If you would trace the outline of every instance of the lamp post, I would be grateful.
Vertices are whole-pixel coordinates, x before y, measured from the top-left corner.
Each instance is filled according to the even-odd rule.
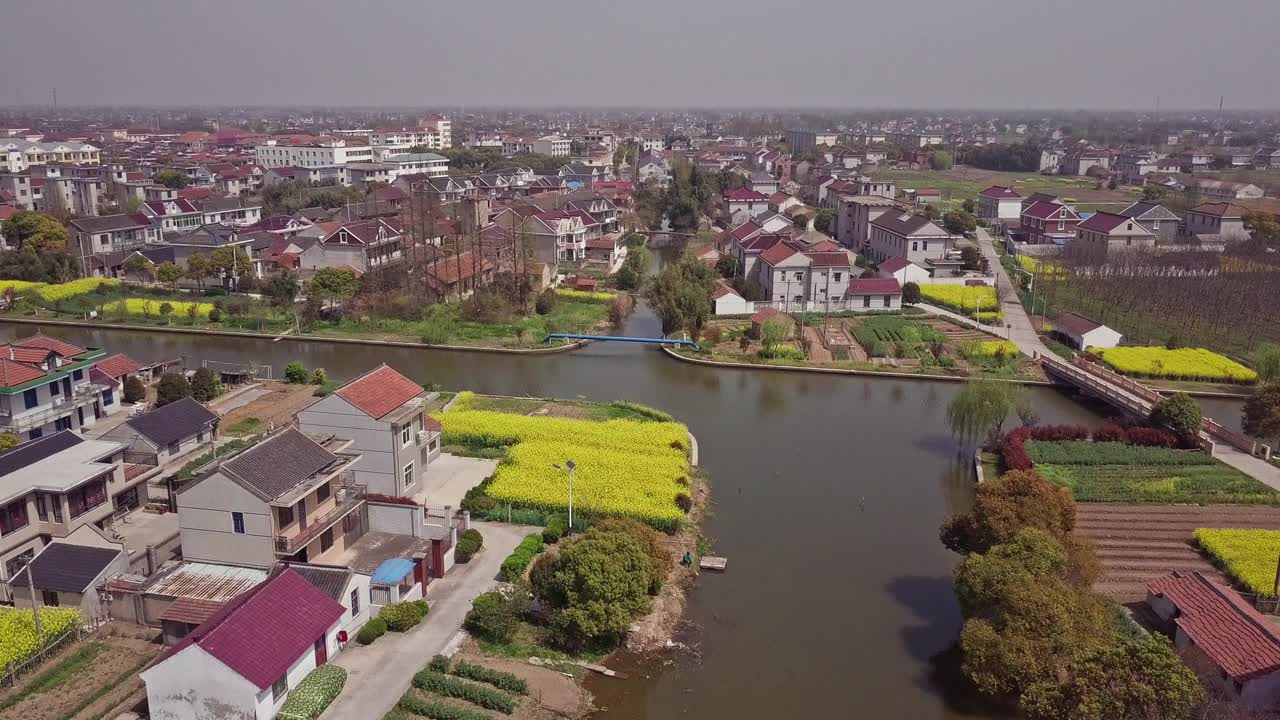
[[[568,527],[571,535],[573,528],[573,484],[576,465],[572,460],[568,460],[565,464],[568,472]],[[559,464],[552,465],[557,469],[565,469]]]

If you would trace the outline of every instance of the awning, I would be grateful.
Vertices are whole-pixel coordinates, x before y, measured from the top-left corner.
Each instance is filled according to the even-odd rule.
[[[414,564],[411,560],[400,558],[387,559],[380,564],[371,577],[371,582],[387,585],[397,585],[408,575],[413,572]]]

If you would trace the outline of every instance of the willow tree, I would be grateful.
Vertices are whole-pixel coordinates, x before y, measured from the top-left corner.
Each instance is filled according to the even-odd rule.
[[[947,407],[947,421],[954,435],[966,442],[975,442],[985,437],[993,437],[999,434],[1007,417],[1025,403],[1024,392],[1020,384],[987,379],[969,380]]]

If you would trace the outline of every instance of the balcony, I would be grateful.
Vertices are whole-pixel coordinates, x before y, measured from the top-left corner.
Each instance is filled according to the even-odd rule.
[[[347,484],[333,486],[335,504],[334,508],[323,515],[309,519],[307,526],[293,536],[275,536],[275,552],[279,555],[293,555],[319,537],[326,530],[332,527],[345,516],[364,503],[367,492],[366,485]]]

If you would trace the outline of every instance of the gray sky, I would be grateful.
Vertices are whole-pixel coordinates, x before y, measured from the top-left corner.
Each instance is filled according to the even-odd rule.
[[[1280,107],[1275,29],[1280,26],[1280,0],[1053,0],[468,0],[40,0],[4,3],[5,36],[0,48],[0,104],[45,102],[56,85],[60,104],[228,104],[605,106],[708,107],[1117,108],[1150,109],[1158,93],[1164,108],[1215,108],[1220,94],[1231,109]]]

